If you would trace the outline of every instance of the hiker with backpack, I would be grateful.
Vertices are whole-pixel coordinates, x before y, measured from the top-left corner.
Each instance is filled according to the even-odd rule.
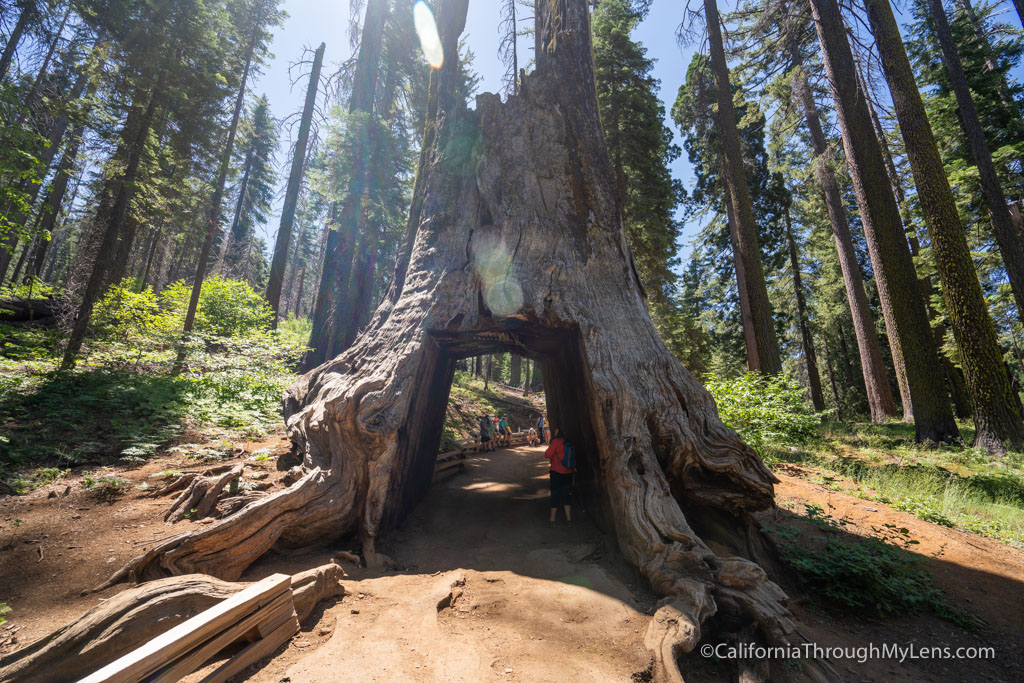
[[[545,433],[545,420],[543,414],[538,417],[536,425],[537,430],[540,442],[542,444],[546,442]]]
[[[486,451],[494,450],[491,444],[491,421],[489,415],[484,415],[480,421],[480,432],[481,450]]]
[[[575,457],[575,449],[572,444],[566,441],[558,435],[558,429],[554,428],[552,432],[551,442],[545,453],[545,457],[549,459],[550,465],[550,483],[551,501],[549,527],[554,525],[558,508],[563,507],[568,526],[572,526],[570,497],[573,477],[576,468]]]

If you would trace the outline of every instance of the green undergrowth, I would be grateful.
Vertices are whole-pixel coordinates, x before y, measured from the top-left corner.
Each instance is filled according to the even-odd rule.
[[[975,433],[970,422],[961,424],[962,444],[914,443],[914,426],[897,422],[879,424],[834,421],[829,414],[816,414],[809,410],[802,387],[784,376],[765,378],[752,372],[733,379],[706,378],[723,420],[758,451],[764,461],[773,468],[788,463],[814,466],[823,472],[819,482],[837,490],[882,503],[937,524],[961,529],[1024,548],[1024,455],[1014,452],[1000,458],[969,446]]]
[[[865,537],[847,533],[844,529],[849,520],[837,518],[817,504],[806,504],[803,516],[764,529],[776,539],[782,560],[793,570],[798,581],[811,597],[815,604],[831,613],[838,610],[865,617],[879,618],[908,613],[930,613],[969,629],[976,627],[975,621],[967,614],[950,603],[939,589],[934,586],[924,558],[911,551],[918,542],[910,537],[908,529],[889,524],[873,528],[873,535]]]
[[[61,333],[55,329],[0,324],[0,477],[18,493],[52,481],[53,473],[72,468],[115,463],[133,465],[197,435],[255,438],[281,427],[281,393],[296,377],[295,370],[309,332],[305,321],[283,320],[277,331],[270,331],[267,305],[245,284],[213,278],[210,293],[205,286],[196,333],[185,341],[186,359],[179,373],[172,372],[181,340],[174,329],[187,288],[176,284],[157,297],[148,290],[136,293],[126,286],[112,288],[97,308],[96,321],[82,357],[72,370],[59,371]],[[117,489],[116,482],[100,481],[101,486]]]
[[[1024,548],[1024,460],[1016,453],[1000,458],[986,454],[979,449],[958,445],[914,444],[913,426],[895,423],[882,425],[829,423],[821,428],[821,438],[800,449],[774,449],[775,463],[786,462],[810,465],[837,476],[830,484],[833,488],[910,513],[926,521],[994,538]],[[963,428],[965,439],[972,437],[970,430]]]
[[[495,399],[510,399],[504,392],[494,389],[493,382],[486,385],[482,379],[462,370],[456,370],[451,387],[440,447],[441,452],[452,450],[458,440],[478,436],[480,419],[483,415],[498,416],[506,414],[510,408],[508,404]],[[523,407],[529,406],[529,401],[523,397]],[[513,419],[513,426],[517,428],[526,426],[518,424]]]

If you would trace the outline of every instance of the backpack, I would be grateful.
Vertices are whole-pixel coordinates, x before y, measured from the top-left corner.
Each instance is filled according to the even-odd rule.
[[[565,468],[569,470],[575,470],[575,447],[569,442],[565,440],[563,450],[563,456],[561,464]]]

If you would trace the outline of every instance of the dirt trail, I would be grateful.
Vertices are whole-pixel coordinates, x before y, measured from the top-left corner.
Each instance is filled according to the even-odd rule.
[[[653,597],[611,546],[612,541],[593,526],[584,510],[578,510],[572,529],[561,518],[554,529],[547,526],[547,464],[539,447],[485,453],[468,462],[465,472],[438,483],[399,530],[389,536],[384,550],[401,569],[380,574],[354,569],[345,599],[326,610],[317,626],[255,676],[255,681],[395,681],[564,681],[629,680],[646,669],[651,658],[641,643]],[[334,634],[320,643],[321,634]]]
[[[618,552],[613,539],[596,528],[585,511],[577,508],[574,527],[547,528],[547,466],[540,447],[486,453],[467,462],[465,471],[436,482],[402,526],[387,536],[379,549],[394,559],[397,569],[379,572],[347,567],[346,597],[324,603],[285,648],[246,673],[252,681],[640,681],[651,659],[641,643],[656,598]],[[803,634],[823,647],[858,647],[888,643],[923,646],[995,646],[995,660],[837,661],[836,667],[846,681],[1024,680],[1024,553],[994,541],[936,525],[808,480],[818,474],[810,468],[785,466],[775,491],[780,508],[760,515],[766,525],[786,523],[808,503],[816,503],[848,522],[847,534],[866,534],[885,523],[907,528],[944,594],[983,622],[973,633],[929,615],[902,615],[879,621],[845,616],[822,609],[781,576]],[[0,599],[15,608],[0,630],[0,652],[17,648],[69,621],[125,586],[115,587],[98,596],[78,597],[78,592],[103,580],[118,565],[159,538],[195,522],[166,525],[160,519],[171,499],[152,499],[132,487],[157,471],[187,464],[169,457],[116,473],[130,479],[125,497],[101,504],[72,477],[24,496],[0,498],[0,520],[5,523],[0,545]],[[270,554],[247,571],[244,580],[256,580],[276,571],[294,573],[328,562],[340,547],[299,554]],[[728,681],[736,676],[732,662],[704,659],[695,653],[682,662],[687,681]],[[277,436],[245,446],[245,453],[261,448],[281,453],[288,445]],[[272,461],[251,461],[238,458],[277,477]]]

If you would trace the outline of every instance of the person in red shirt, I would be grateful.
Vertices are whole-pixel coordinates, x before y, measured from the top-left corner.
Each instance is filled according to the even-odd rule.
[[[545,453],[545,457],[549,459],[550,465],[550,485],[551,501],[549,526],[553,526],[555,522],[558,508],[563,507],[569,527],[572,526],[570,496],[574,470],[565,467],[563,463],[565,448],[565,440],[559,436],[557,428],[552,428],[552,436],[550,444]]]

